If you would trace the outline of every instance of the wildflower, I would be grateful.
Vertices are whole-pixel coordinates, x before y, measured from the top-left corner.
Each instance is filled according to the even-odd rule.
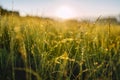
[[[67,52],[64,52],[63,55],[60,56],[60,59],[67,59],[65,60],[69,59],[68,56]]]

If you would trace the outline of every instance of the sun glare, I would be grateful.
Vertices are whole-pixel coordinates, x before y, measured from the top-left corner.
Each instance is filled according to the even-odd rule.
[[[73,10],[71,10],[73,9],[67,6],[62,6],[60,7],[56,10],[56,16],[63,19],[67,19],[74,18],[75,15]]]

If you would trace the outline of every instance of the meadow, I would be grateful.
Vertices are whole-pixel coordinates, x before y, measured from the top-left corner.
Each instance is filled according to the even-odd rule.
[[[98,19],[94,22],[84,21],[80,22],[75,20],[61,21],[57,21],[47,18],[30,17],[6,16],[1,16],[0,21],[0,80],[120,80],[120,24],[116,24],[112,23],[113,22],[109,20],[103,23],[100,23]]]

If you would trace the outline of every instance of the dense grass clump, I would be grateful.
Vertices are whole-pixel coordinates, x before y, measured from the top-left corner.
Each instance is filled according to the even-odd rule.
[[[95,23],[87,22],[68,21],[62,22],[55,21],[50,19],[26,17],[7,16],[3,16],[0,20],[0,80],[119,80],[120,78],[120,29],[120,25],[107,22],[103,24],[96,22]]]

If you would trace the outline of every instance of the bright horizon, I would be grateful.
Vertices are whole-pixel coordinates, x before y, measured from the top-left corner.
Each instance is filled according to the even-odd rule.
[[[23,16],[28,14],[30,15],[34,15],[46,17],[56,17],[65,19],[70,18],[77,18],[81,17],[82,18],[87,17],[91,17],[108,16],[116,15],[120,14],[120,0],[23,0],[25,1],[21,0],[1,0],[0,3],[1,6],[6,9],[11,10],[12,10],[13,7],[13,10],[16,10],[20,12],[20,16],[21,15]]]

